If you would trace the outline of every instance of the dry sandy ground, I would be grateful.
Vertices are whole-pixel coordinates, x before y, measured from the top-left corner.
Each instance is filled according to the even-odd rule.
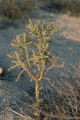
[[[64,69],[65,69],[67,75],[72,76],[74,71],[72,70],[72,66],[75,66],[80,59],[80,18],[73,17],[67,16],[69,15],[57,14],[46,11],[38,9],[39,10],[34,10],[31,14],[31,18],[34,18],[34,20],[36,15],[36,19],[45,20],[46,20],[47,23],[57,23],[62,30],[56,33],[54,39],[54,43],[53,41],[52,48],[55,53],[56,53],[56,57],[57,57],[62,61],[64,61],[65,65],[64,64]],[[12,64],[8,57],[7,58],[7,54],[11,52],[11,50],[10,46],[11,40],[15,39],[16,35],[24,32],[25,26],[24,28],[24,24],[19,23],[15,21],[10,20],[6,20],[6,19],[0,17],[0,67],[6,68],[6,69],[10,67]],[[13,73],[15,72],[9,72],[8,75],[3,78],[1,78],[5,80],[0,80],[0,103],[3,103],[1,104],[6,105],[12,103],[11,99],[12,100],[14,98],[16,99],[20,97],[21,99],[22,93],[23,95],[22,91],[26,91],[27,89],[33,85],[33,84],[26,80],[26,78],[22,80],[21,80],[17,83],[15,83],[16,76],[16,72],[14,75]],[[78,64],[79,68],[80,68],[80,63],[79,66]],[[80,71],[78,71],[79,73],[80,75]],[[63,71],[65,71],[64,70],[60,69]],[[51,77],[54,77],[54,73],[53,76]]]

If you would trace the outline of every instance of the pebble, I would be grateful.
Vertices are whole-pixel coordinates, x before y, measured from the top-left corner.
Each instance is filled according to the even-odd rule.
[[[4,70],[2,69],[4,68],[0,68],[0,75],[2,75]]]
[[[0,67],[0,77],[2,77],[6,76],[6,70],[4,68]]]

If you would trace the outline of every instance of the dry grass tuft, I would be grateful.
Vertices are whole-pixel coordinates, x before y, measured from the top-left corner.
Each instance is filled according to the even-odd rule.
[[[24,18],[28,11],[31,11],[34,7],[35,9],[35,2],[32,0],[20,0],[22,1],[18,0],[0,0],[0,14],[6,17],[14,19],[20,19]]]
[[[76,85],[73,85],[69,82],[64,82],[63,86],[64,84],[64,89],[59,86],[55,87],[54,84],[51,83],[49,87],[48,86],[48,90],[47,92],[43,92],[43,94],[44,98],[42,103],[40,107],[38,108],[40,109],[35,109],[35,106],[34,108],[33,106],[34,110],[32,111],[35,111],[34,114],[36,120],[56,120],[54,119],[59,120],[74,120],[72,119],[79,120],[80,118],[80,113],[79,115],[80,111],[80,85],[79,87],[80,82],[79,81],[74,84]]]

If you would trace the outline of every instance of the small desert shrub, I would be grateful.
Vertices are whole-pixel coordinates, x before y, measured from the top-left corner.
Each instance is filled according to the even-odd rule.
[[[46,5],[46,9],[49,10],[53,11],[56,10],[58,12],[65,13],[69,13],[71,15],[80,16],[80,0],[47,0]]]
[[[73,1],[69,1],[68,5],[67,6],[67,11],[71,11],[70,12],[71,15],[80,16],[80,0],[75,0]]]
[[[22,1],[16,0],[0,0],[0,14],[2,14],[2,15],[7,17],[10,18],[20,18],[24,17],[24,16],[27,12],[28,11],[32,10],[35,6],[34,2],[31,0],[20,0]]]
[[[10,68],[12,69],[16,67],[21,67],[22,69],[18,77],[19,78],[24,71],[31,77],[31,81],[34,80],[35,82],[35,93],[37,104],[38,106],[40,102],[39,94],[40,90],[40,85],[39,87],[40,82],[42,79],[46,79],[45,76],[46,73],[51,69],[55,67],[57,68],[62,67],[63,67],[63,63],[62,65],[56,65],[56,60],[52,53],[50,49],[50,45],[51,39],[53,35],[54,31],[55,33],[57,29],[56,26],[52,25],[48,25],[44,22],[41,23],[40,21],[36,21],[35,23],[32,23],[30,19],[29,22],[29,24],[27,28],[28,28],[27,34],[25,33],[21,34],[23,35],[18,35],[16,38],[16,40],[12,40],[14,41],[10,44],[15,48],[15,53],[14,51],[13,55],[9,55],[10,58],[13,58],[13,60],[12,62],[16,64],[12,67]]]

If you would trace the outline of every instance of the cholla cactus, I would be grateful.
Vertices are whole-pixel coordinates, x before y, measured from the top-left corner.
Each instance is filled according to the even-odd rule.
[[[18,74],[18,78],[19,78],[21,74],[25,71],[26,71],[26,73],[32,78],[30,79],[35,81],[35,93],[37,104],[38,106],[40,102],[39,93],[40,89],[38,88],[40,88],[39,84],[40,80],[44,77],[45,78],[44,76],[46,72],[47,72],[54,67],[61,67],[59,66],[55,66],[55,64],[56,60],[54,56],[51,55],[50,48],[49,49],[51,39],[53,34],[57,30],[55,26],[51,25],[48,25],[43,22],[42,24],[40,21],[36,21],[38,22],[32,24],[31,20],[29,20],[29,25],[27,26],[28,30],[27,32],[29,33],[23,33],[22,35],[18,35],[15,40],[12,41],[11,46],[15,47],[15,51],[13,55],[9,55],[9,57],[14,59],[15,58],[16,60],[11,62],[15,63],[15,65],[8,70],[15,68],[16,67],[22,67],[22,69],[19,75]],[[53,64],[50,66],[46,65],[49,63]]]

